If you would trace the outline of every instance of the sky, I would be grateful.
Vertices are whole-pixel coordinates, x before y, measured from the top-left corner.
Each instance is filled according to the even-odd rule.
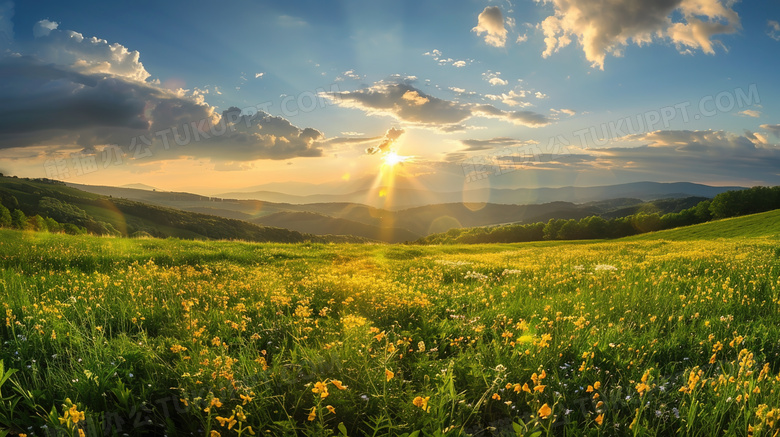
[[[634,181],[689,182],[747,186],[780,184],[780,3],[709,0],[573,0],[333,2],[228,0],[218,3],[195,0],[157,2],[54,1],[0,2],[0,172],[26,177],[45,177],[92,185],[144,184],[162,189],[214,194],[257,187],[292,193],[350,192],[368,184],[445,191],[477,189],[607,185]]]

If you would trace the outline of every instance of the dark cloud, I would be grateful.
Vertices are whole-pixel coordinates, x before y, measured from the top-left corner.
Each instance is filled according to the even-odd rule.
[[[534,127],[547,125],[550,121],[546,116],[530,111],[503,111],[491,105],[479,105],[462,103],[440,99],[425,93],[408,83],[399,83],[379,82],[363,90],[328,93],[322,94],[341,106],[361,109],[370,114],[389,115],[401,121],[439,130],[451,128],[455,131],[463,130],[462,122],[474,117],[494,118],[525,126]]]
[[[0,59],[0,140],[0,148],[46,145],[52,150],[79,147],[91,152],[98,146],[117,144],[127,153],[137,154],[133,147],[148,147],[155,159],[168,159],[184,156],[238,161],[322,156],[322,133],[312,128],[298,128],[285,119],[260,112],[253,115],[243,114],[235,107],[219,115],[196,95],[159,88],[155,84],[131,79],[126,76],[103,73],[84,73],[41,61],[29,56],[10,56]]]

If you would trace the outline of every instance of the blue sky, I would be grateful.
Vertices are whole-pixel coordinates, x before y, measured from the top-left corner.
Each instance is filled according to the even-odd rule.
[[[166,189],[184,189],[212,193],[270,183],[305,182],[337,190],[392,171],[398,183],[444,191],[484,187],[595,185],[645,180],[698,182],[727,185],[775,184],[779,183],[780,85],[776,79],[780,64],[780,6],[776,2],[592,0],[415,2],[271,2],[242,0],[222,2],[134,2],[132,6],[102,2],[8,2],[0,10],[5,85],[0,88],[0,170],[22,176],[51,177],[83,183],[114,185],[140,182]],[[165,144],[166,129],[191,129],[192,123],[207,134],[171,147]],[[389,153],[409,158],[390,169],[386,164]],[[230,128],[220,135],[219,123]]]

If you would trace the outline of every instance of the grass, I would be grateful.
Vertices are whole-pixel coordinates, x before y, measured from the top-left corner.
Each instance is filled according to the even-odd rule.
[[[627,238],[626,240],[636,241],[661,239],[678,240],[692,240],[726,238],[739,238],[771,235],[780,236],[780,210],[775,210],[742,217],[723,219],[696,225],[644,234]]]
[[[279,244],[107,238],[0,230],[0,290],[6,321],[1,323],[0,426],[12,434],[101,435],[391,435],[773,435],[780,427],[780,253],[776,211],[616,241],[454,246]]]

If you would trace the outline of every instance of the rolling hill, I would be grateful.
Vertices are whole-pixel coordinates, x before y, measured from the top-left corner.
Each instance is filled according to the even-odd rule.
[[[266,226],[277,226],[318,235],[337,235],[345,233],[392,243],[412,240],[438,232],[445,232],[451,228],[489,226],[511,223],[529,223],[551,219],[578,219],[593,215],[601,215],[607,218],[629,215],[639,211],[664,213],[677,212],[698,203],[704,197],[682,198],[647,202],[639,198],[624,197],[598,200],[580,204],[561,201],[522,205],[487,203],[470,203],[458,202],[427,205],[395,211],[383,209],[356,203],[340,202],[295,204],[211,197],[191,193],[154,191],[141,189],[93,186],[68,184],[75,188],[107,196],[118,197],[205,214],[246,221]],[[637,192],[639,188],[622,186],[601,191],[606,192]],[[693,185],[698,189],[707,190],[714,187],[698,186]],[[688,185],[675,185],[675,189],[681,189]]]
[[[150,235],[163,238],[172,237],[191,239],[231,239],[260,242],[345,241],[364,241],[360,238],[315,236],[277,227],[263,227],[245,221],[186,211],[142,202],[85,192],[56,181],[0,177],[0,194],[4,204],[23,211],[28,216],[39,215],[52,218],[61,223],[68,223],[84,228],[92,233],[123,236]]]

